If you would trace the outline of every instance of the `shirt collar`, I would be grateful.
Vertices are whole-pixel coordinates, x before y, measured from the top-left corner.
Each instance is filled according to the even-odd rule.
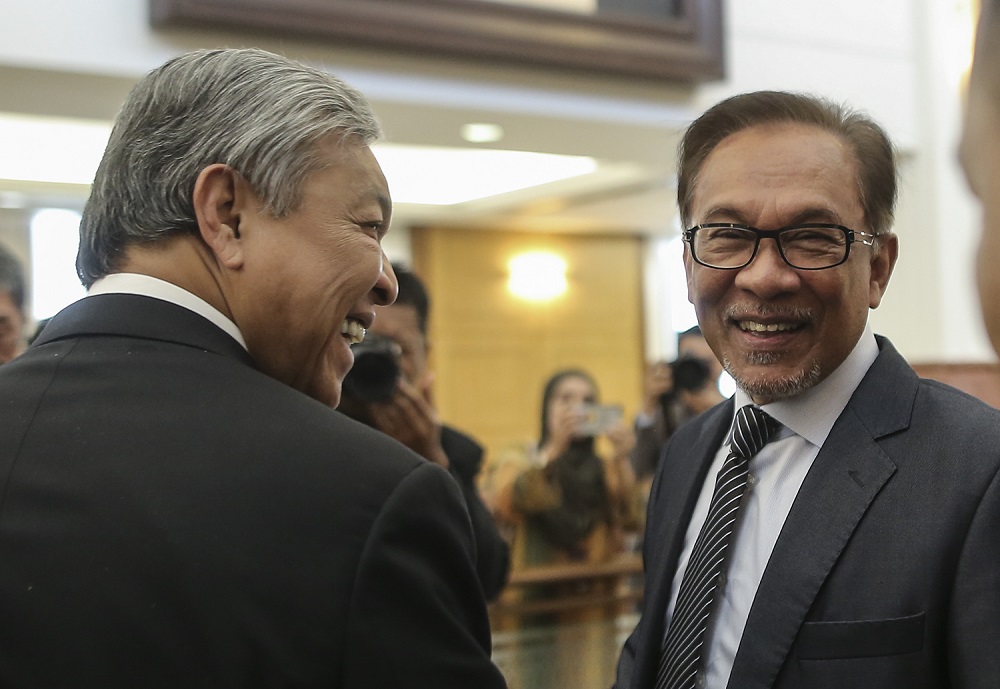
[[[872,329],[866,324],[864,332],[847,358],[825,379],[805,392],[792,398],[762,405],[762,409],[786,427],[816,446],[821,447],[837,419],[846,407],[852,395],[880,353]],[[748,394],[738,388],[735,397],[735,410],[752,403]]]
[[[175,304],[201,315],[223,330],[232,337],[246,350],[247,346],[241,332],[234,322],[206,301],[192,293],[174,284],[148,275],[132,273],[113,273],[95,281],[88,291],[87,296],[116,293],[141,295],[155,298]]]

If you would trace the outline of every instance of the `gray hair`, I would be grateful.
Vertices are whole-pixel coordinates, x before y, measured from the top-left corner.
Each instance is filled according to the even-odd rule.
[[[85,286],[116,270],[128,245],[155,242],[179,233],[198,232],[192,197],[196,177],[207,165],[228,164],[246,178],[270,215],[281,218],[298,209],[304,179],[323,167],[323,159],[315,153],[319,144],[335,133],[341,141],[356,137],[367,146],[382,137],[381,128],[365,96],[332,75],[284,57],[258,49],[217,49],[191,52],[171,60],[147,75],[133,88],[117,118],[85,207],[81,224],[77,271]]]

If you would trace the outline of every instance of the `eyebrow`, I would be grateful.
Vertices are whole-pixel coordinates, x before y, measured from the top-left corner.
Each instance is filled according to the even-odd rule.
[[[367,196],[366,204],[373,199],[378,205],[382,215],[383,234],[388,231],[389,223],[391,222],[392,210],[392,205],[391,198],[377,187],[373,185],[368,191]]]
[[[816,207],[803,209],[796,214],[785,226],[789,227],[804,223],[816,222],[823,223],[841,224],[842,220],[836,212],[828,208]],[[713,209],[705,215],[705,222],[715,222],[714,218],[720,216],[731,218],[738,224],[750,224],[745,216],[741,211],[727,207],[719,207]]]
[[[384,215],[388,216],[391,215],[392,209],[392,203],[390,197],[380,192],[376,192],[375,196],[380,207]]]

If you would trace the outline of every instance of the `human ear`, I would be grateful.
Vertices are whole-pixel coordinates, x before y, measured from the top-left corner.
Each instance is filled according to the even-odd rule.
[[[871,262],[870,287],[870,299],[869,306],[873,309],[878,307],[885,292],[896,261],[898,257],[898,237],[894,234],[890,233],[885,235],[881,235],[876,241]]]
[[[195,182],[193,197],[194,208],[200,234],[204,242],[223,266],[235,270],[242,267],[244,259],[240,230],[240,214],[246,198],[246,182],[236,170],[223,164],[214,164],[202,169]]]

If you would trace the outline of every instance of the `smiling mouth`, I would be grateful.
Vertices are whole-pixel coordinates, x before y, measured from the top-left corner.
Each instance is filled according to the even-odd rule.
[[[360,321],[352,318],[346,318],[342,324],[341,329],[341,333],[350,344],[360,344],[364,339],[367,331]]]
[[[736,324],[743,332],[760,333],[792,332],[802,329],[805,323],[765,323],[749,320],[737,320]]]

